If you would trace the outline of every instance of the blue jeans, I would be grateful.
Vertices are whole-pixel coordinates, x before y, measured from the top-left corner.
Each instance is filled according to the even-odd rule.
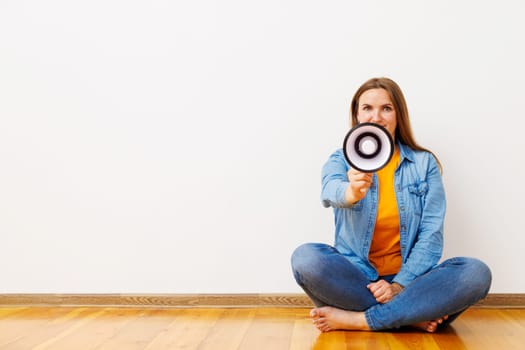
[[[292,256],[292,269],[296,280],[316,306],[332,306],[343,310],[364,311],[368,325],[373,330],[391,329],[424,321],[434,320],[449,315],[448,323],[452,322],[460,313],[486,296],[491,285],[491,271],[483,262],[473,258],[459,257],[447,260],[420,276],[404,287],[403,291],[394,297],[390,302],[383,304],[378,303],[366,286],[370,283],[365,274],[344,257],[333,246],[317,243],[309,243],[297,247]],[[395,276],[379,277],[390,282]]]

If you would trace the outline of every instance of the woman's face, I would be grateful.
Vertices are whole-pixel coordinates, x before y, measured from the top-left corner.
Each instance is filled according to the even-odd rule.
[[[380,88],[376,88],[365,91],[359,98],[358,105],[357,118],[359,123],[368,122],[378,124],[386,128],[395,140],[395,131],[397,126],[396,113],[394,106],[389,94],[385,89]]]

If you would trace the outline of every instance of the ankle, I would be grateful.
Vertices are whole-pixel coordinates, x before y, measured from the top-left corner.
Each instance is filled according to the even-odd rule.
[[[370,325],[369,327],[368,323],[366,319],[366,316],[364,312],[357,312],[355,316],[355,323],[359,330],[363,330],[367,331],[371,330]]]

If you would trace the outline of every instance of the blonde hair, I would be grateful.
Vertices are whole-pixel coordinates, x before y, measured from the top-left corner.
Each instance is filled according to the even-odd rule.
[[[399,141],[414,150],[425,151],[431,153],[435,158],[441,172],[442,172],[442,166],[439,160],[433,152],[421,146],[416,142],[411,128],[407,104],[403,94],[399,86],[393,80],[383,77],[370,79],[361,85],[354,95],[352,100],[350,109],[351,115],[351,125],[352,127],[359,124],[357,117],[360,97],[365,92],[371,89],[384,89],[389,95],[393,103],[396,114],[396,120],[397,126],[395,132],[395,142]]]

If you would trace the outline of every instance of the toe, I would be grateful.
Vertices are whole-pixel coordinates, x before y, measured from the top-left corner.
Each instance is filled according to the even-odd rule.
[[[330,329],[329,325],[325,324],[323,326],[318,328],[319,330],[323,332],[327,332],[331,331],[331,327]]]

